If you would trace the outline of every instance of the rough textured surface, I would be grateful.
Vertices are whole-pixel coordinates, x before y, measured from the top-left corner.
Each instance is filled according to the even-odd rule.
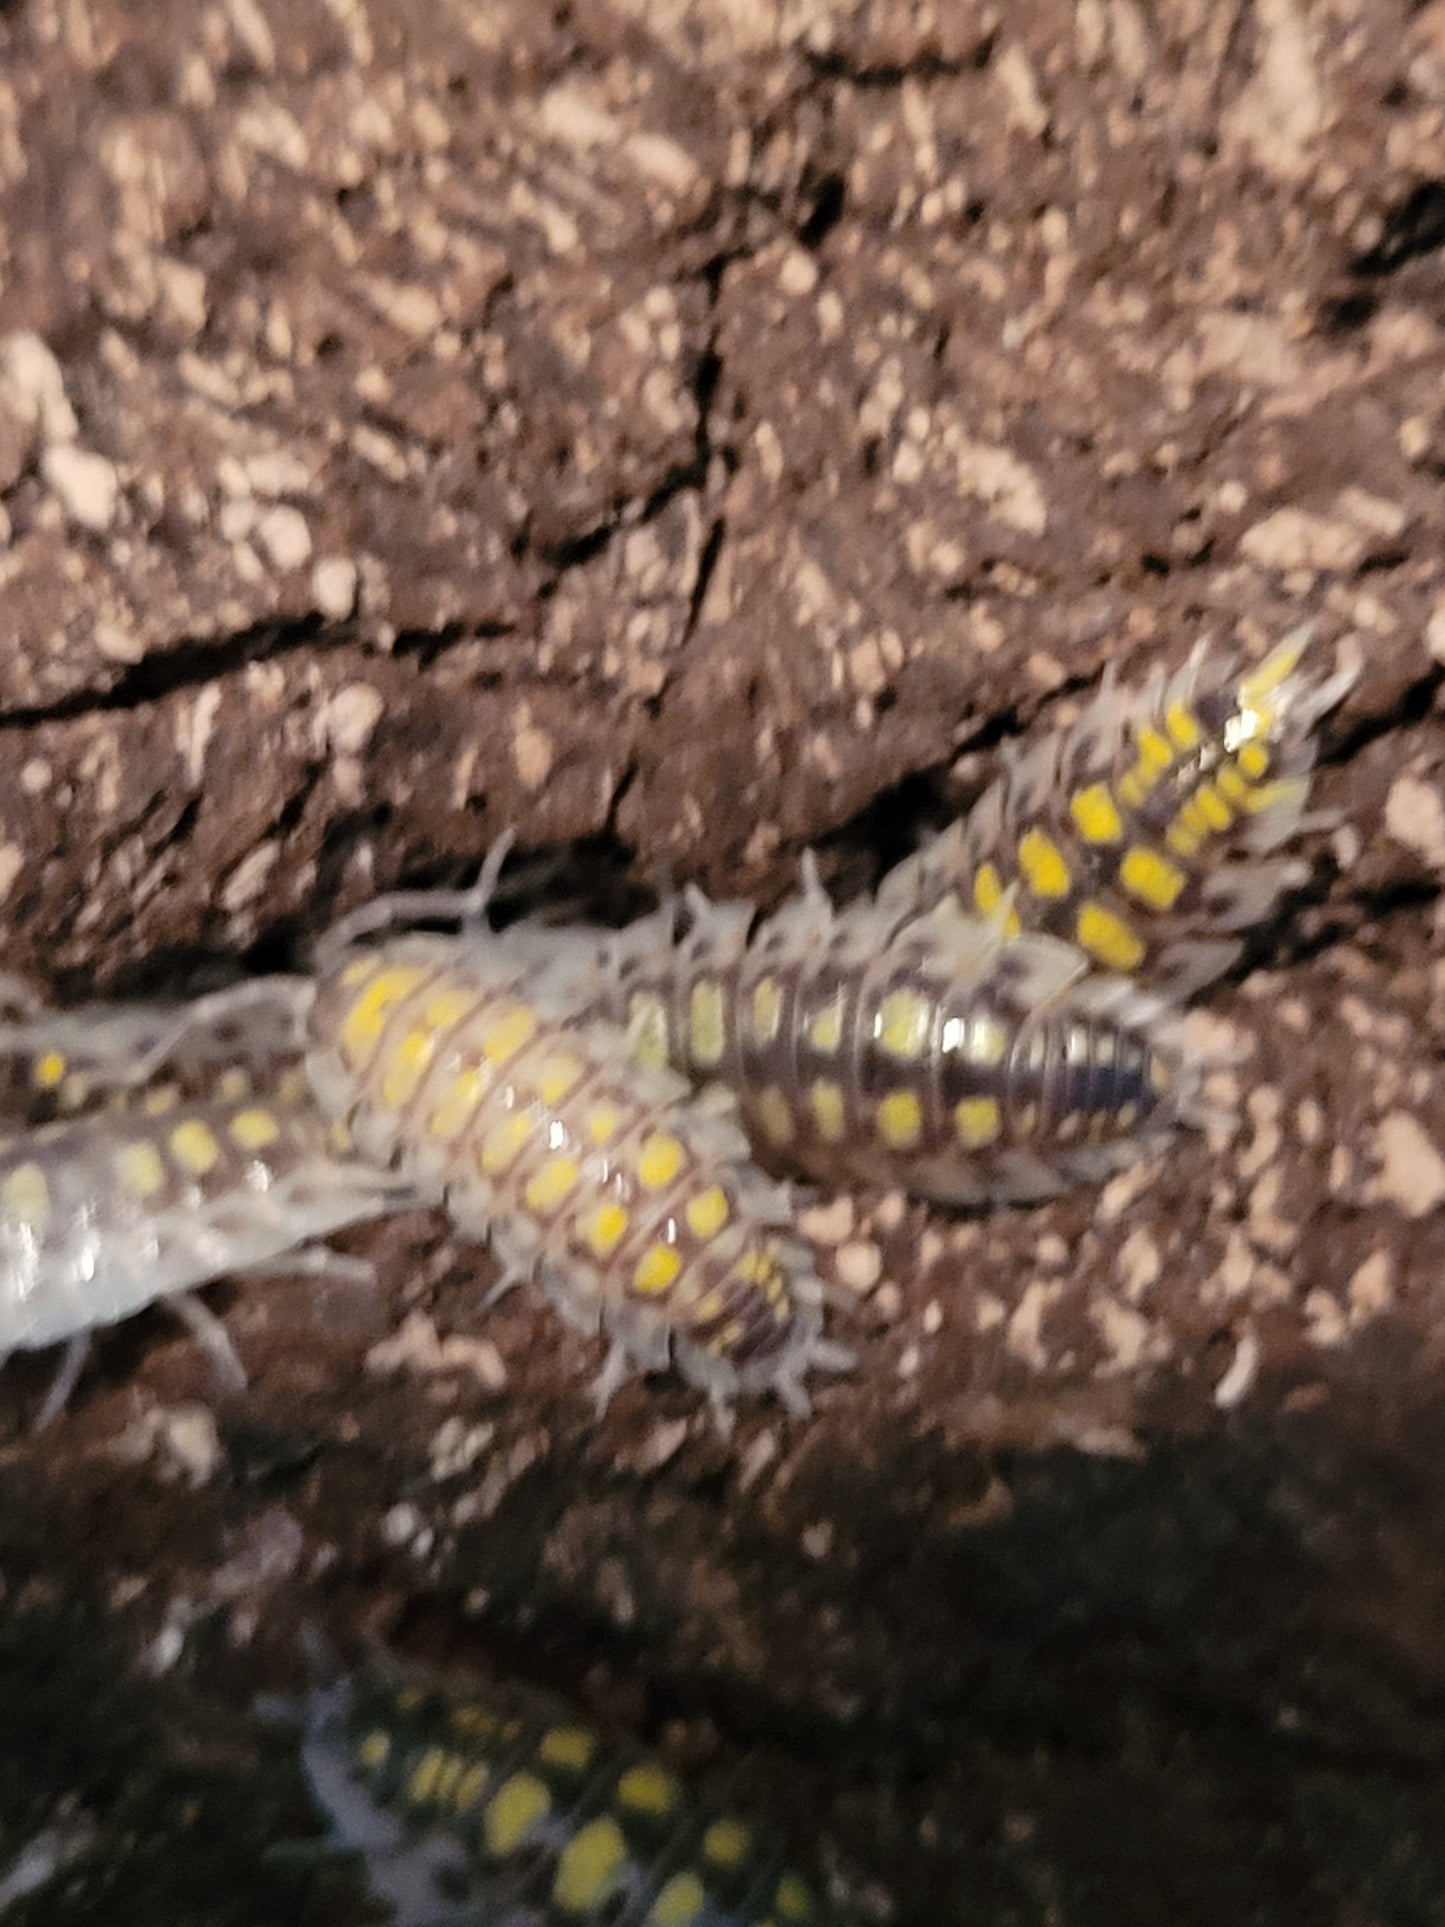
[[[481,1320],[489,1267],[422,1219],[347,1240],[380,1264],[374,1295],[279,1281],[217,1292],[253,1384],[218,1402],[201,1357],[156,1315],[112,1334],[53,1435],[26,1431],[52,1361],[19,1361],[0,1383],[0,1852],[82,1817],[94,1836],[9,1922],[257,1922],[316,1892],[364,1917],[340,1874],[258,1859],[261,1842],[310,1827],[285,1744],[250,1718],[251,1694],[295,1681],[298,1626],[521,1666],[704,1765],[739,1758],[804,1837],[820,1827],[893,1897],[899,1922],[1439,1922],[1441,1902],[1445,1096],[1441,1083],[1445,604],[1445,9],[1373,0],[911,6],[904,0],[582,0],[575,5],[18,0],[0,12],[0,908],[6,964],[55,994],[184,987],[210,971],[296,960],[336,911],[390,881],[464,874],[506,822],[532,847],[580,839],[634,885],[659,871],[772,900],[812,842],[847,889],[981,774],[956,758],[1064,704],[1110,660],[1133,678],[1210,632],[1259,649],[1307,612],[1365,671],[1330,735],[1316,890],[1199,1022],[1238,1056],[1217,1080],[1222,1123],[1109,1185],[1040,1210],[952,1222],[891,1200],[819,1201],[814,1225],[854,1309],[835,1321],[861,1357],[805,1426],[754,1411],[725,1451],[682,1388],[632,1386],[594,1423],[587,1349],[521,1296]]]

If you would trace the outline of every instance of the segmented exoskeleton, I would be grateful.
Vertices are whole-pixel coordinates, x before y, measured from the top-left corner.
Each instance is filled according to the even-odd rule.
[[[953,1205],[1038,1197],[1112,1169],[1136,1150],[1140,1136],[1177,1120],[1195,1083],[1157,1002],[1118,978],[1091,975],[1077,950],[1046,937],[1010,938],[1001,919],[970,916],[947,904],[899,929],[867,904],[836,914],[808,865],[805,892],[756,929],[748,905],[712,905],[689,893],[690,932],[681,944],[673,942],[670,913],[632,925],[607,943],[598,1006],[629,1025],[634,1047],[646,1061],[671,1062],[700,1084],[715,1079],[737,1095],[753,1143],[771,1162],[830,1182],[893,1185]]]
[[[431,1927],[439,1921],[486,1922],[487,1927],[576,1927],[580,1922],[630,1927],[842,1927],[843,1915],[818,1897],[765,1836],[730,1812],[698,1805],[666,1766],[626,1744],[605,1739],[547,1697],[479,1682],[466,1691],[437,1682],[396,1686],[370,1672],[312,1694],[302,1754],[311,1787],[341,1846],[361,1854],[371,1887],[392,1906],[395,1927]]]
[[[489,1238],[511,1281],[536,1273],[556,1310],[580,1330],[607,1333],[613,1345],[596,1390],[602,1404],[629,1368],[654,1369],[672,1362],[707,1392],[724,1423],[734,1394],[770,1389],[794,1409],[807,1409],[801,1381],[810,1367],[848,1362],[821,1337],[820,1290],[804,1247],[791,1236],[791,1202],[749,1163],[738,1127],[701,1109],[675,1073],[639,1067],[621,1029],[577,1016],[596,991],[597,938],[518,928],[496,936],[474,918],[492,880],[488,874],[479,895],[398,898],[402,915],[450,915],[463,907],[472,920],[461,935],[401,934],[364,949],[352,937],[397,913],[373,905],[327,944],[310,1025],[309,1076],[325,1109],[345,1124],[363,1155],[392,1165],[424,1195],[444,1204],[461,1234]]]
[[[243,1386],[246,1378],[222,1325],[190,1291],[225,1274],[274,1267],[341,1270],[350,1278],[369,1269],[310,1245],[313,1239],[406,1205],[411,1195],[402,1181],[361,1161],[315,1103],[300,1063],[297,1004],[292,989],[276,979],[265,1000],[249,986],[240,999],[276,1051],[258,1065],[209,1061],[219,1042],[210,1029],[222,1006],[205,998],[188,1011],[143,1013],[140,1007],[50,1014],[66,1052],[46,1042],[47,1019],[39,1014],[0,1030],[0,1054],[10,1068],[29,1061],[32,1086],[62,1094],[83,1113],[19,1130],[0,1144],[0,1354],[67,1341],[66,1357],[41,1413],[42,1425],[62,1409],[81,1367],[91,1331],[166,1298],[202,1341],[228,1387]],[[162,1074],[168,1052],[175,1052],[175,1077]],[[288,1062],[280,1043],[287,1024],[291,1030]],[[280,1028],[259,1018],[265,1001]]]
[[[1287,637],[1258,667],[1241,668],[1215,660],[1201,644],[1180,671],[1131,693],[1109,681],[1071,728],[1042,730],[1006,759],[1003,772],[972,811],[886,875],[876,906],[895,925],[949,898],[1005,920],[1010,929],[1044,932],[1077,945],[1097,967],[1134,976],[1170,1000],[1190,995],[1228,969],[1243,947],[1240,933],[1265,921],[1283,891],[1300,882],[1304,871],[1280,849],[1305,826],[1318,720],[1340,701],[1356,677],[1351,669],[1314,682],[1300,669],[1309,631]]]

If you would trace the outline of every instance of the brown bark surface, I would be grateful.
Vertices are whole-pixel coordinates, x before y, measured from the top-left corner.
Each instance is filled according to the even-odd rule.
[[[1327,738],[1313,889],[1207,1008],[1234,1065],[1214,1081],[1222,1122],[1049,1207],[952,1220],[891,1198],[821,1200],[808,1221],[851,1306],[833,1320],[860,1360],[801,1423],[751,1407],[725,1447],[683,1386],[631,1383],[599,1423],[586,1392],[598,1356],[522,1292],[482,1317],[490,1261],[420,1217],[341,1241],[379,1265],[374,1294],[285,1280],[217,1288],[251,1388],[230,1400],[160,1312],[106,1335],[63,1421],[29,1432],[53,1357],[15,1360],[0,1379],[0,1861],[70,1813],[95,1829],[68,1877],[6,1912],[6,1924],[294,1919],[300,1899],[363,1919],[358,1887],[259,1853],[312,1825],[286,1742],[251,1718],[252,1695],[298,1683],[297,1629],[522,1669],[705,1769],[736,1764],[801,1839],[825,1834],[909,1923],[1425,1923],[1445,1920],[1444,1087],[1441,1081],[1445,599],[1445,6],[1381,0],[1027,0],[1008,8],[885,0],[454,0],[16,0],[0,7],[0,915],[4,963],[53,998],[182,991],[219,973],[300,963],[333,916],[393,882],[464,878],[505,824],[530,848],[582,841],[621,892],[660,874],[774,902],[811,845],[844,893],[978,785],[978,750],[1073,703],[1109,662],[1138,680],[1206,635],[1259,648],[1311,613],[1321,655],[1364,665]]]

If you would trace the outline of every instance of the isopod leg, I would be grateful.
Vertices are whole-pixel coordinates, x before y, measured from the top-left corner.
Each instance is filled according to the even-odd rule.
[[[35,1432],[43,1431],[52,1424],[68,1403],[77,1382],[90,1348],[90,1333],[82,1332],[75,1335],[67,1342],[62,1360],[35,1422]]]
[[[449,922],[464,927],[481,923],[496,891],[501,869],[517,837],[510,827],[493,842],[476,883],[466,890],[418,890],[390,892],[373,899],[337,922],[323,937],[317,949],[317,965],[324,973],[334,967],[336,960],[362,939],[427,922]]]
[[[264,1016],[280,1022],[279,1043],[283,1049],[299,1049],[305,1038],[305,1021],[315,990],[308,979],[279,977],[245,981],[201,997],[180,1009],[140,1053],[115,1066],[116,1081],[135,1088],[147,1082],[188,1044],[244,1020],[254,1021]],[[240,1054],[246,1055],[243,1032]]]
[[[205,1352],[224,1390],[233,1393],[244,1391],[247,1384],[247,1375],[223,1323],[194,1294],[182,1293],[167,1301],[172,1310],[187,1326]]]

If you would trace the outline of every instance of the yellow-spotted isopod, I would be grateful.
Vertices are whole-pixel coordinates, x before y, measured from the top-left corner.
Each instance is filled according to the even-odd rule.
[[[791,1200],[750,1163],[737,1125],[702,1108],[676,1073],[638,1066],[622,1029],[578,1015],[596,987],[598,936],[519,927],[497,935],[473,920],[460,935],[401,933],[364,946],[353,934],[390,916],[384,898],[327,943],[310,1021],[309,1074],[321,1103],[349,1132],[362,1155],[392,1168],[429,1200],[443,1203],[461,1235],[489,1238],[510,1283],[535,1274],[558,1313],[580,1330],[609,1336],[612,1347],[596,1388],[600,1405],[629,1371],[677,1367],[708,1394],[724,1426],[735,1394],[770,1391],[796,1411],[808,1409],[802,1381],[811,1367],[840,1368],[849,1357],[822,1336],[821,1291],[805,1246],[793,1235]],[[397,898],[408,913],[448,915],[454,899]]]
[[[1003,919],[1011,930],[1044,932],[1077,946],[1096,968],[1132,976],[1171,1001],[1189,996],[1230,968],[1243,946],[1241,933],[1264,922],[1284,891],[1298,884],[1305,872],[1282,848],[1306,826],[1317,722],[1342,699],[1356,677],[1352,668],[1315,680],[1302,668],[1309,630],[1286,637],[1257,667],[1232,666],[1198,647],[1180,671],[1130,693],[1109,681],[1074,724],[1064,730],[1045,728],[1025,740],[972,811],[887,874],[875,905],[894,926],[946,899]]]
[[[65,1052],[45,1041],[46,1019],[36,1015],[0,1038],[10,1069],[31,1051],[31,1088],[59,1092],[64,1084],[79,1114],[20,1129],[0,1143],[0,1354],[67,1342],[65,1359],[40,1415],[44,1425],[62,1409],[83,1362],[90,1332],[165,1298],[199,1336],[229,1387],[246,1382],[223,1325],[190,1292],[221,1275],[276,1266],[357,1274],[358,1265],[311,1243],[334,1231],[406,1206],[410,1195],[404,1183],[360,1160],[313,1100],[293,1037],[289,1063],[273,1057],[259,1078],[249,1063],[206,1064],[215,1001],[201,1000],[195,1015],[95,1008],[87,1013],[54,1013]],[[177,1081],[160,1074],[166,1039],[173,1027],[184,1075]],[[157,1045],[156,1063],[134,1047],[142,1033]],[[270,997],[292,1000],[285,980],[273,980]],[[241,999],[254,1016],[261,1002],[250,985]],[[150,1080],[132,1085],[131,1074],[144,1063]]]
[[[484,1921],[491,1927],[820,1927],[843,1927],[848,1915],[821,1897],[788,1863],[775,1840],[737,1813],[698,1802],[666,1765],[626,1742],[601,1735],[556,1702],[529,1689],[412,1679],[395,1685],[374,1667],[311,1694],[301,1752],[309,1783],[340,1848],[360,1853],[371,1888],[392,1907],[393,1927],[428,1927],[437,1920]]]
[[[809,867],[805,892],[757,928],[746,905],[714,905],[688,893],[689,934],[675,944],[667,913],[632,925],[607,943],[601,1007],[628,1026],[643,1060],[672,1062],[699,1085],[713,1079],[737,1095],[752,1144],[770,1164],[829,1182],[897,1186],[936,1202],[958,1205],[1036,1198],[1106,1173],[1137,1153],[1141,1137],[1169,1126],[1190,1109],[1196,1081],[1161,1004],[1122,979],[1091,972],[1078,950],[1047,937],[1010,938],[1000,919],[971,916],[948,903],[896,930],[870,904],[835,913]]]

